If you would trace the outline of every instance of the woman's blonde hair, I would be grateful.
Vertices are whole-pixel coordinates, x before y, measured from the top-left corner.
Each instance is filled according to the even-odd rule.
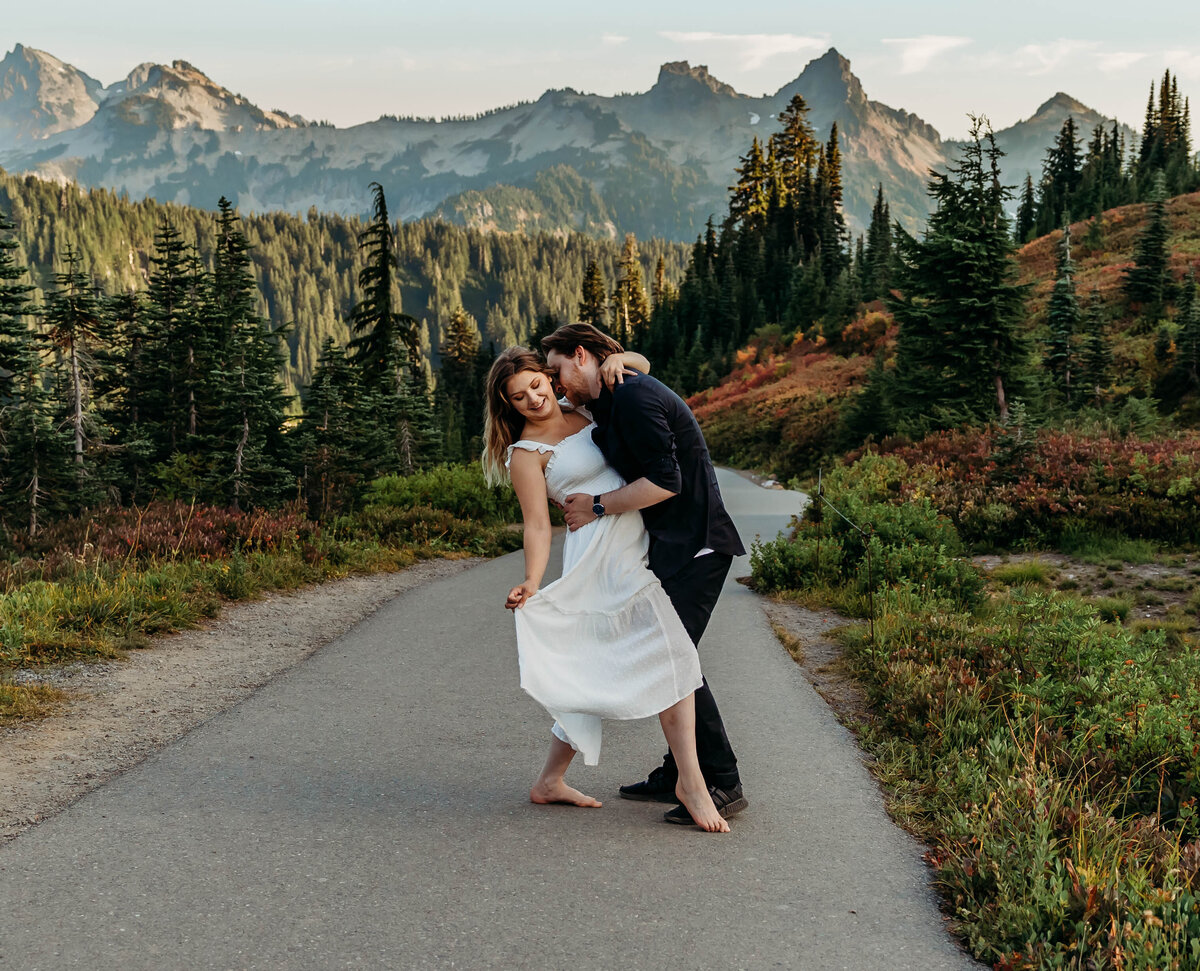
[[[486,382],[484,444],[482,463],[486,481],[493,486],[509,480],[506,464],[508,447],[517,440],[525,424],[525,418],[520,415],[507,398],[506,387],[508,380],[518,372],[533,371],[554,377],[537,353],[522,346],[513,346],[502,352],[492,364]]]

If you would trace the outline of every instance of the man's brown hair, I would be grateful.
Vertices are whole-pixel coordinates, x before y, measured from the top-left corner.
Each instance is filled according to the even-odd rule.
[[[591,324],[580,322],[561,326],[549,335],[543,338],[541,344],[543,352],[547,354],[553,351],[566,355],[572,355],[577,347],[581,347],[590,352],[601,362],[613,353],[622,353],[624,349],[620,343]]]

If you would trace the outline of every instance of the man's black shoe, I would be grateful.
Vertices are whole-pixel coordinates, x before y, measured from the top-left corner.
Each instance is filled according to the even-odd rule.
[[[709,793],[720,816],[726,819],[744,809],[748,806],[748,800],[744,797],[741,784],[739,783],[731,789],[723,789],[709,785]],[[680,825],[695,825],[694,821],[686,808],[681,804],[666,812],[663,817],[667,822]]]
[[[675,794],[676,776],[668,776],[665,769],[660,766],[651,771],[647,779],[633,784],[620,786],[619,793],[621,798],[640,801],[656,801],[668,803],[677,803],[678,799]]]

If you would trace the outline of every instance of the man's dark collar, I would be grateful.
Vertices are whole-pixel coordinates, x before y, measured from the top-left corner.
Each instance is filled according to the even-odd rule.
[[[588,407],[596,421],[601,424],[605,424],[611,416],[613,404],[613,399],[612,392],[606,387],[602,387],[598,398],[592,401]]]

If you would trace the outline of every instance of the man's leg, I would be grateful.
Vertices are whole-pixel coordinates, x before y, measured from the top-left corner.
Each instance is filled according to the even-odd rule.
[[[732,562],[732,557],[724,554],[712,553],[694,559],[685,568],[661,582],[694,645],[698,643],[708,624]],[[732,790],[740,783],[736,759],[726,733],[717,705],[706,680],[694,694],[698,759],[707,782],[721,789]],[[646,782],[621,787],[621,795],[626,798],[672,801],[678,771],[669,750],[662,766],[654,771]]]
[[[698,645],[710,619],[732,563],[732,557],[724,554],[712,553],[693,559],[685,568],[663,581],[663,586],[694,644]],[[708,783],[723,789],[731,789],[740,783],[736,757],[729,742],[716,701],[706,680],[695,693],[697,748],[699,763]],[[673,760],[669,752],[664,761],[670,772],[675,773]]]

